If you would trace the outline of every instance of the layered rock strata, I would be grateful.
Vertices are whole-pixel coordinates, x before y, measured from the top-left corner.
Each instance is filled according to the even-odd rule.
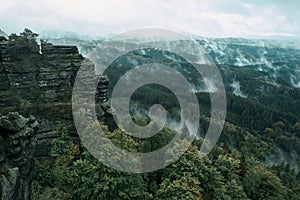
[[[77,135],[73,122],[72,109],[72,90],[76,75],[82,63],[86,60],[78,51],[77,46],[66,46],[54,45],[47,43],[41,43],[39,52],[31,52],[20,49],[16,50],[14,45],[9,41],[1,41],[0,46],[0,113],[4,114],[13,111],[17,111],[26,116],[32,115],[35,116],[40,125],[37,137],[38,141],[36,153],[36,157],[48,156],[52,140],[58,136],[57,130],[63,127],[67,128],[73,135],[75,139]],[[100,110],[98,114],[101,119],[107,122],[112,118],[110,112],[107,95],[108,87],[108,79],[101,76],[97,89],[96,100],[99,104]],[[94,64],[90,66],[94,72]]]
[[[30,116],[28,119],[16,112],[12,112],[4,116],[0,115],[0,199],[5,200],[26,200],[31,199],[31,185],[33,180],[34,172],[34,153],[37,141],[36,136],[38,128],[38,124],[34,117]]]

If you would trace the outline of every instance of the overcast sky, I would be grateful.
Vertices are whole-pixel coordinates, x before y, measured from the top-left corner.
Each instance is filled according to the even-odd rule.
[[[264,36],[295,36],[300,37],[300,1],[296,0],[0,0],[0,28],[8,33],[14,32],[18,33],[27,27],[38,33],[45,31],[68,31],[91,36],[100,36],[110,34],[115,34],[135,29],[148,27],[157,28],[163,28],[195,35],[213,37],[241,37]]]

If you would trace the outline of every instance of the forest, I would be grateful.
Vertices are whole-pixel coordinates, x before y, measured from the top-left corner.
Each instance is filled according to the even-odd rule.
[[[229,200],[233,199],[248,200],[277,200],[284,199],[297,200],[300,196],[300,174],[299,170],[300,162],[300,93],[299,88],[287,87],[285,80],[280,79],[282,84],[278,87],[270,87],[267,96],[264,92],[246,98],[233,94],[229,89],[229,80],[226,69],[237,70],[237,74],[247,79],[253,72],[236,68],[229,65],[218,65],[223,76],[226,88],[227,106],[227,112],[226,121],[219,141],[207,157],[200,158],[200,149],[203,142],[203,134],[207,130],[210,119],[211,104],[208,92],[195,91],[201,110],[200,126],[197,137],[189,148],[177,161],[162,169],[147,173],[128,173],[116,170],[103,164],[93,157],[78,138],[74,129],[68,124],[61,123],[54,131],[57,137],[51,141],[50,150],[46,156],[36,157],[34,171],[32,195],[33,200],[96,200],[100,199],[127,200],[135,199],[154,200]],[[70,120],[70,116],[66,114],[70,109],[70,91],[60,89],[64,83],[56,85],[54,90],[60,95],[55,96],[54,101],[49,103],[53,95],[49,97],[37,81],[41,74],[37,74],[29,87],[33,103],[29,105],[20,102],[23,88],[19,88],[15,85],[8,95],[13,98],[12,105],[17,103],[16,109],[25,116],[40,113],[45,117],[60,118],[60,122]],[[181,119],[179,113],[180,107],[175,95],[169,89],[156,85],[146,85],[135,91],[130,100],[130,109],[133,121],[142,126],[151,122],[149,116],[137,114],[148,110],[154,104],[160,103],[168,112],[168,119],[172,122],[177,122]],[[107,138],[117,146],[130,152],[149,152],[162,148],[178,133],[166,125],[157,135],[147,139],[136,138],[127,134],[122,128],[112,128],[101,119],[98,119]],[[20,68],[32,65],[36,67],[33,60],[43,60],[46,55],[40,54],[37,40],[38,34],[26,29],[19,35],[14,34],[10,35],[7,42],[12,47],[10,65],[1,60],[1,66],[12,66],[16,63],[23,64]],[[136,59],[138,63],[147,63],[153,58],[160,62],[170,65],[177,69],[191,68],[183,59],[178,63],[172,63],[168,52],[156,52],[149,51],[147,55],[142,55],[134,50],[128,56]],[[133,66],[124,57],[120,57],[105,72],[109,80],[108,98],[113,88],[120,76]],[[59,58],[55,59],[51,56],[43,64],[50,63],[54,66],[67,61]],[[257,82],[244,87],[245,91],[255,91]],[[67,58],[73,60],[66,66],[73,69],[75,61],[73,53]],[[188,80],[193,81],[198,79],[182,72]],[[164,155],[172,157],[176,152],[169,151]],[[88,131],[92,131],[96,127],[89,127]],[[56,69],[55,73],[60,73],[60,69]],[[72,79],[68,87],[74,83]],[[120,63],[125,67],[120,69]],[[41,115],[38,120],[43,121]]]

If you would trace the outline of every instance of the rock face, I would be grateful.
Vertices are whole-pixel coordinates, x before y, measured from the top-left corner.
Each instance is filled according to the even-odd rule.
[[[31,199],[31,184],[33,179],[34,167],[34,152],[36,144],[36,135],[38,128],[38,124],[34,117],[25,118],[17,112],[12,112],[5,116],[0,115],[0,199],[5,200],[24,200]]]
[[[76,138],[77,134],[73,123],[72,110],[72,101],[71,103],[73,84],[77,73],[82,63],[86,60],[78,51],[77,46],[59,46],[44,42],[39,46],[36,45],[33,49],[40,49],[31,51],[18,47],[17,49],[12,41],[1,41],[0,46],[0,113],[4,114],[13,111],[17,111],[26,116],[32,115],[36,117],[40,127],[37,136],[38,141],[36,153],[36,157],[48,156],[52,140],[58,136],[56,130],[63,126],[67,128]],[[108,82],[107,78],[103,77],[99,81],[96,99],[100,104],[99,118],[108,121],[110,118],[110,109],[107,102],[107,98]],[[94,71],[94,65],[91,65],[92,70]]]
[[[49,156],[50,149],[52,140],[58,136],[57,132],[62,126],[68,129],[71,134],[76,138],[78,137],[73,121],[72,110],[72,92],[76,74],[80,67],[83,61],[87,61],[78,51],[77,47],[73,46],[58,46],[43,42],[39,46],[34,42],[22,46],[22,41],[18,42],[10,39],[8,40],[0,40],[0,151],[0,200],[24,200],[31,199],[31,184],[33,177],[34,161],[34,157],[45,157]],[[96,97],[99,118],[108,124],[112,117],[107,95],[108,89],[108,79],[105,77],[101,77],[97,88]],[[96,71],[92,62],[90,66],[90,72]],[[31,116],[26,118],[22,116]]]

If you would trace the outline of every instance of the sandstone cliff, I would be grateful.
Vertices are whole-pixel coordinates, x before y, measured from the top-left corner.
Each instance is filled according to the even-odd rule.
[[[85,59],[78,51],[77,46],[59,46],[44,42],[33,48],[38,50],[30,51],[24,47],[17,46],[16,42],[12,41],[2,41],[0,44],[0,102],[0,113],[4,114],[13,111],[17,111],[26,116],[31,115],[35,116],[40,125],[40,128],[37,135],[38,143],[36,152],[36,156],[48,156],[49,151],[52,140],[57,136],[55,131],[62,126],[66,127],[76,137],[76,131],[73,124],[71,99],[72,97],[72,87],[78,70]],[[107,98],[108,82],[107,78],[102,77],[99,82],[96,98],[100,104],[103,104],[99,117],[109,122],[109,107],[107,107]],[[90,68],[95,68],[92,64]]]
[[[31,199],[31,184],[33,179],[34,173],[34,152],[36,144],[36,133],[38,128],[38,124],[34,117],[26,118],[20,115],[16,111],[5,116],[0,116],[0,199],[5,200],[24,200]]]

